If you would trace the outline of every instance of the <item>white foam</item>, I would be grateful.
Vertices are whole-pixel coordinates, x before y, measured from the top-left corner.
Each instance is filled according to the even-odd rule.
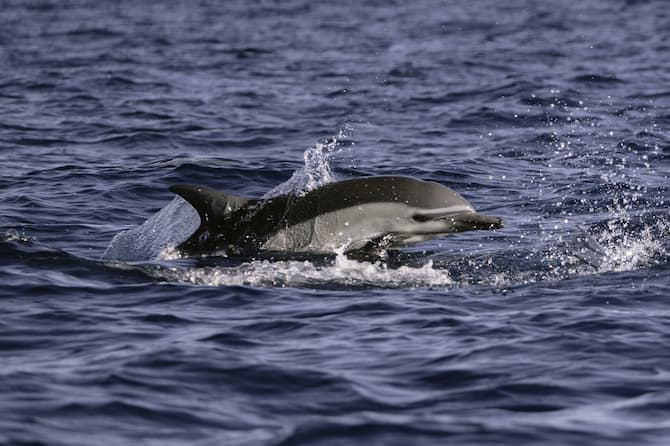
[[[163,267],[156,269],[150,273],[161,279],[181,283],[189,283],[204,286],[254,286],[277,287],[316,287],[337,285],[342,286],[407,287],[444,287],[454,283],[445,270],[434,269],[431,261],[420,267],[402,266],[398,268],[389,268],[384,262],[361,262],[349,259],[344,254],[338,253],[334,264],[320,266],[308,261],[251,261],[235,267],[201,267],[195,268]]]

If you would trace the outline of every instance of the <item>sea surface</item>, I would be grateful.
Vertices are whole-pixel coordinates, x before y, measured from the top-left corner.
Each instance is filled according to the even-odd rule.
[[[0,1],[0,445],[32,445],[659,445],[670,445],[670,8],[665,1],[586,0],[561,2],[472,0],[468,1],[136,1]],[[381,261],[356,261],[337,253],[325,259],[269,259],[180,256],[174,248],[199,224],[194,210],[167,190],[172,183],[196,183],[252,198],[306,191],[335,180],[369,175],[404,175],[442,183],[463,194],[480,212],[504,218],[505,229],[453,235],[408,248]]]

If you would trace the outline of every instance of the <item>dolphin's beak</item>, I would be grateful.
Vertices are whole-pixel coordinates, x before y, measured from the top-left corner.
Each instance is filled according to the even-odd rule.
[[[472,212],[474,213],[463,214],[463,217],[458,219],[464,223],[468,223],[477,227],[473,229],[502,229],[505,225],[502,218],[498,217],[493,217],[489,215],[480,214],[476,212]]]
[[[500,218],[472,212],[464,212],[458,214],[449,216],[455,223],[464,227],[464,230],[485,230],[500,229],[504,227],[504,221]]]
[[[412,216],[415,221],[428,223],[432,221],[437,222],[441,221],[448,225],[449,230],[445,231],[445,233],[475,230],[486,230],[499,229],[504,227],[504,223],[501,218],[486,215],[475,212],[471,207],[464,209],[460,209],[455,212],[446,212],[442,209],[431,210],[418,212]]]

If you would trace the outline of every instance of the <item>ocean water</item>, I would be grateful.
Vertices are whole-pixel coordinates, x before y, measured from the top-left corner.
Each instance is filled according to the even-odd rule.
[[[25,1],[0,1],[0,431],[0,444],[17,445],[500,445],[670,445],[670,10],[664,1],[585,0],[561,2],[472,0],[398,2],[225,1]],[[440,182],[460,192],[481,212],[505,218],[505,229],[458,234],[411,247],[383,262],[354,261],[336,253],[329,259],[276,260],[180,257],[172,248],[198,225],[195,212],[166,189],[173,183],[197,183],[253,198],[309,189],[338,179],[381,174],[410,176]]]

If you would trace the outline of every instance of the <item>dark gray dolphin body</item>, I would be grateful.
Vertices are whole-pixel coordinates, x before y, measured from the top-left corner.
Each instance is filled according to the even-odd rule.
[[[236,254],[257,251],[288,253],[332,253],[340,248],[347,252],[401,247],[453,233],[482,229],[494,229],[503,227],[502,219],[479,214],[460,194],[438,183],[397,176],[381,176],[351,179],[327,184],[302,195],[288,194],[265,200],[246,199],[202,186],[188,185],[174,185],[169,189],[183,198],[197,210],[201,220],[200,226],[178,249],[187,254],[206,254],[220,252]]]

